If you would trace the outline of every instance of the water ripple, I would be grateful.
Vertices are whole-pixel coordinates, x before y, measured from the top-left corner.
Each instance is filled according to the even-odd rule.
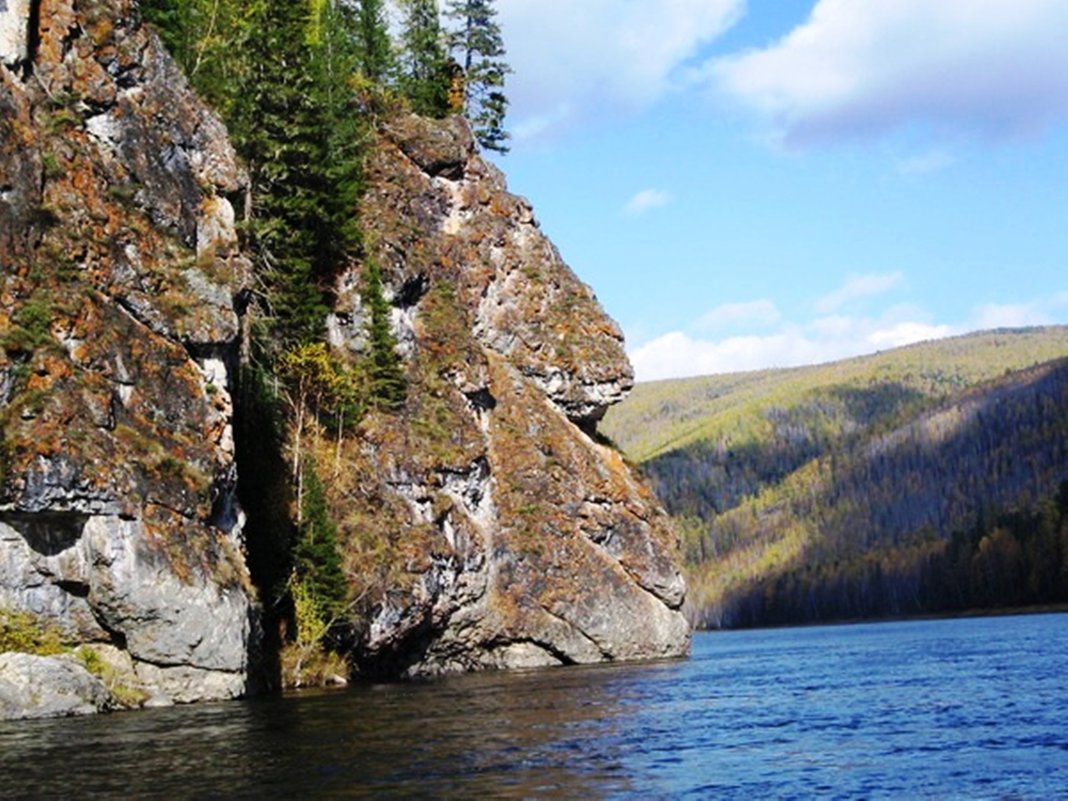
[[[1047,615],[698,635],[693,658],[685,662],[572,668],[553,671],[485,675],[309,694],[256,702],[196,706],[87,719],[0,724],[0,797],[159,798],[559,798],[996,798],[1029,799],[1068,798],[1068,697],[1062,686],[1068,671],[1068,615]]]

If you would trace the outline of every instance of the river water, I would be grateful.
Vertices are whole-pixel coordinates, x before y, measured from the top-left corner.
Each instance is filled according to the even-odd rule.
[[[1068,614],[1042,615],[698,634],[688,661],[475,675],[425,682],[354,688],[256,701],[203,705],[76,719],[0,724],[0,798],[342,798],[346,797],[571,798],[1068,798]]]

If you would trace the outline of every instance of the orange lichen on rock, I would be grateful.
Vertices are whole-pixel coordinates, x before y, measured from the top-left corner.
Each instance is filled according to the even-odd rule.
[[[222,252],[232,247],[232,237],[201,211],[203,199],[236,192],[244,181],[222,126],[193,94],[130,0],[41,0],[27,60],[16,69],[0,63],[0,542],[0,609],[30,608],[56,622],[73,643],[111,644],[124,652],[137,681],[160,701],[236,696],[246,689],[250,597],[241,557],[239,516],[233,509],[235,454],[226,433],[230,415],[226,380],[217,380],[209,394],[205,372],[219,376],[238,352],[240,323],[231,299],[246,287],[247,269],[242,259],[212,260],[200,275],[194,268],[198,243]],[[163,159],[168,147],[179,147],[215,169],[207,172]]]
[[[680,655],[688,650],[688,628],[680,612],[684,589],[675,561],[677,542],[667,517],[614,451],[595,441],[595,424],[608,405],[621,398],[633,383],[620,332],[542,234],[526,201],[507,193],[502,176],[478,155],[466,125],[459,118],[437,122],[409,116],[387,122],[367,164],[368,188],[359,212],[372,257],[382,267],[409,383],[408,401],[400,411],[369,414],[329,489],[356,597],[354,664],[365,673],[417,673]],[[331,332],[335,348],[359,353],[367,345],[351,322],[366,317],[358,272],[341,277]]]

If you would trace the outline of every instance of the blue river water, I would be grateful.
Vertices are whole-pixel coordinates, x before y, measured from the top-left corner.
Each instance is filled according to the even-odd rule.
[[[697,634],[691,660],[471,676],[76,719],[0,724],[0,798],[332,798],[365,797],[468,798],[879,798],[1068,799],[1068,614],[1053,614]]]

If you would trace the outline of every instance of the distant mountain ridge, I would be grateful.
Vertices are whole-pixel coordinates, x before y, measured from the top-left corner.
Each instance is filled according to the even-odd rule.
[[[1068,477],[1068,358],[1068,327],[992,331],[923,344],[826,365],[643,384],[605,420],[602,429],[636,459],[683,530],[691,591],[690,618],[700,626],[754,625],[951,610],[970,606],[1056,602],[1068,581],[1068,494],[1057,494]]]

